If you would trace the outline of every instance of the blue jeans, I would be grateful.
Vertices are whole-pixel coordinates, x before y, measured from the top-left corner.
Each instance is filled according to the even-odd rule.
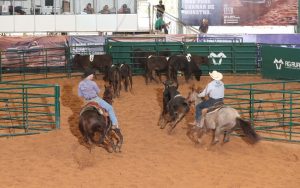
[[[195,119],[198,122],[200,122],[202,113],[202,111],[204,108],[208,108],[212,106],[216,103],[224,100],[222,99],[224,98],[217,99],[209,98],[209,99],[204,101],[200,103],[196,106]]]
[[[103,108],[108,112],[110,119],[112,123],[112,125],[114,125],[118,126],[118,121],[117,119],[113,108],[112,105],[111,105],[104,100],[99,97],[97,97],[93,99],[90,101],[94,101],[96,102]]]

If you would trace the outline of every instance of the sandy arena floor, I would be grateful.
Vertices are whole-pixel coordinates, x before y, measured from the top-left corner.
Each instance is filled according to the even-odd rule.
[[[4,138],[0,138],[1,149],[0,154],[0,186],[7,188],[11,187],[34,188],[48,187],[81,188],[102,188],[106,187],[113,188],[146,188],[167,187],[190,188],[209,187],[232,188],[298,188],[300,184],[300,145],[286,143],[263,141],[254,146],[246,143],[239,137],[232,137],[231,141],[223,146],[219,145],[207,150],[203,147],[197,147],[185,136],[187,123],[193,120],[192,112],[176,127],[173,135],[168,135],[166,130],[159,129],[157,123],[161,109],[161,95],[163,87],[161,84],[151,84],[146,86],[142,77],[136,76],[134,80],[134,93],[121,92],[121,97],[115,100],[114,105],[125,138],[122,153],[108,153],[102,148],[94,147],[90,153],[77,139],[78,132],[77,127],[78,115],[82,102],[77,96],[77,85],[80,78],[53,80],[43,80],[38,83],[58,83],[61,87],[61,129],[53,132],[38,135]],[[248,76],[225,76],[224,83],[236,83],[262,81],[260,77]],[[179,89],[185,97],[188,91],[188,84],[182,84]],[[204,86],[208,81],[209,77],[203,77],[200,85]],[[103,81],[96,81],[99,85],[103,88]]]

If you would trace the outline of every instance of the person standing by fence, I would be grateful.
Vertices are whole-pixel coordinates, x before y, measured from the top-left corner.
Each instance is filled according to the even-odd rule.
[[[165,7],[162,3],[162,0],[160,0],[158,5],[155,6],[157,9],[156,17],[159,18],[159,17],[163,17],[163,15],[165,11]]]

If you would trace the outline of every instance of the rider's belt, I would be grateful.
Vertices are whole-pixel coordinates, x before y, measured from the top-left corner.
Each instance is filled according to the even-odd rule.
[[[97,96],[89,98],[85,98],[85,100],[92,100],[96,98]]]

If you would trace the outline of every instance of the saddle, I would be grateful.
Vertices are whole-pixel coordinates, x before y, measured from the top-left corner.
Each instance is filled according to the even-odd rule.
[[[221,108],[224,106],[224,102],[222,101],[220,101],[216,103],[212,106],[208,108],[207,113],[209,113]]]
[[[103,108],[96,102],[95,101],[91,101],[87,103],[83,106],[83,107],[80,113],[80,115],[84,112],[88,110],[94,109],[97,110],[97,111],[99,114],[107,117],[108,115],[107,111]]]

